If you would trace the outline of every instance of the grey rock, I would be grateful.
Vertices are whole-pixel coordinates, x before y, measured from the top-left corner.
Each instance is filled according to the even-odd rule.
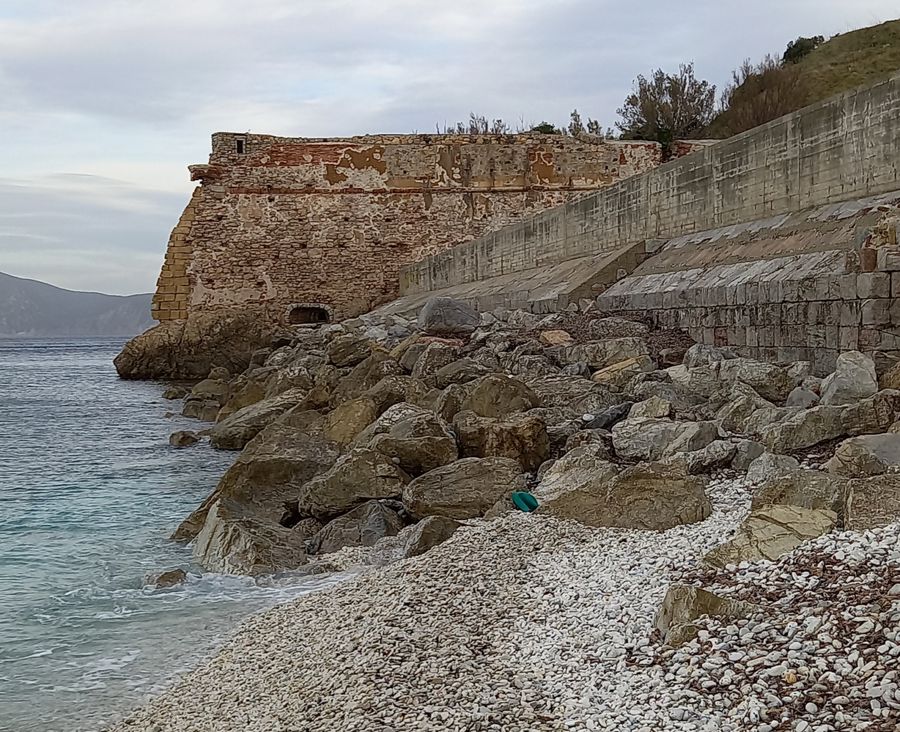
[[[733,620],[749,617],[757,608],[751,604],[741,601],[720,597],[710,592],[694,586],[676,584],[670,586],[654,621],[655,627],[663,634],[665,643],[676,648],[697,635],[697,630],[692,621],[704,616]]]
[[[765,452],[765,446],[755,440],[743,439],[736,443],[735,455],[731,464],[732,469],[741,472],[746,472],[754,460]]]
[[[228,450],[240,450],[268,425],[291,408],[300,403],[307,394],[306,390],[298,389],[289,391],[274,397],[258,402],[239,410],[215,426],[210,432],[210,443],[214,448]]]
[[[328,344],[325,349],[328,360],[337,367],[350,367],[355,366],[371,355],[373,343],[369,338],[352,333],[337,335]]]
[[[886,526],[900,519],[900,474],[887,474],[850,480],[845,496],[844,512],[845,528],[855,531],[862,531]]]
[[[195,444],[200,441],[200,437],[196,432],[185,430],[179,430],[171,434],[169,438],[169,444],[174,447],[181,448],[187,447]]]
[[[627,337],[596,341],[591,341],[564,348],[561,359],[563,363],[568,364],[580,362],[585,362],[593,369],[600,369],[628,359],[648,356],[649,352],[647,344],[643,338]]]
[[[538,399],[534,392],[523,381],[498,374],[491,374],[480,379],[476,384],[463,403],[463,410],[470,410],[483,417],[502,417],[517,412],[524,412],[539,405]]]
[[[475,309],[462,301],[447,297],[431,297],[425,304],[419,312],[417,321],[419,329],[423,332],[430,335],[467,335],[472,332],[480,325],[481,317]]]
[[[634,460],[656,461],[678,452],[687,452],[700,449],[718,438],[718,429],[714,422],[681,422],[664,419],[646,418],[624,419],[612,428],[613,445],[616,453],[620,458]]]
[[[377,500],[372,500],[358,506],[351,511],[330,521],[307,544],[308,554],[327,554],[349,546],[373,546],[381,539],[387,536],[396,536],[404,527],[404,523],[397,512]]]
[[[823,380],[821,388],[821,404],[830,406],[848,404],[874,395],[878,390],[878,381],[874,362],[870,357],[858,351],[848,351],[838,355],[835,371]]]
[[[449,539],[463,524],[453,519],[442,516],[428,516],[415,524],[404,529],[399,534],[402,558],[408,558],[415,557],[420,555]]]
[[[747,478],[753,483],[762,483],[772,479],[787,475],[800,468],[800,464],[795,458],[785,455],[778,455],[768,452],[764,452],[751,463],[747,470]]]
[[[784,406],[793,407],[809,408],[815,406],[819,401],[818,395],[802,386],[797,386],[789,393]]]
[[[729,349],[703,344],[695,344],[686,351],[683,361],[683,365],[688,368],[693,368],[707,365],[730,359],[737,358],[737,355]]]
[[[900,433],[883,433],[853,437],[845,440],[838,445],[833,456],[826,465],[828,472],[855,478],[882,474],[900,466]]]

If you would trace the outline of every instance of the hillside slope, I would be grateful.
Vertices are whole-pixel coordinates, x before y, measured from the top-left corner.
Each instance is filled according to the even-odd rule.
[[[835,36],[811,51],[796,63],[767,71],[764,76],[753,75],[735,88],[730,103],[731,107],[720,112],[706,130],[706,135],[713,138],[726,137],[830,97],[836,94],[885,79],[900,70],[900,20],[891,20],[876,26],[862,28]]]
[[[155,324],[150,317],[150,294],[119,296],[67,290],[41,282],[0,273],[0,337],[23,336],[31,337],[124,336],[136,335]]]

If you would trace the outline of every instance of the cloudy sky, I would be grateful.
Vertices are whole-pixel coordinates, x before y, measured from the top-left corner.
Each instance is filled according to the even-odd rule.
[[[0,270],[70,288],[129,293],[153,289],[167,238],[191,190],[185,166],[207,160],[210,132],[221,130],[317,136],[388,132],[433,131],[436,123],[466,118],[471,110],[510,121],[565,121],[573,106],[610,127],[635,75],[693,59],[699,74],[720,86],[742,59],[782,51],[787,41],[800,35],[829,35],[900,16],[895,0],[706,0],[629,2],[600,0],[239,0],[0,0]]]

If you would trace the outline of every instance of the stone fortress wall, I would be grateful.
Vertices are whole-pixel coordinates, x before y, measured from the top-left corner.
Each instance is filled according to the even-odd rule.
[[[891,301],[900,295],[900,260],[896,247],[896,226],[883,224],[896,213],[900,197],[900,75],[884,82],[837,96],[540,214],[405,267],[401,274],[403,297],[386,307],[391,312],[411,312],[433,293],[462,297],[486,311],[496,307],[521,307],[538,313],[562,309],[587,297],[594,298],[602,311],[641,314],[659,325],[684,329],[701,342],[735,346],[747,354],[768,360],[812,360],[820,373],[832,369],[838,351],[857,348],[900,357],[900,309]]]
[[[361,313],[398,295],[400,267],[515,222],[584,194],[659,166],[662,154],[659,144],[644,142],[612,142],[555,135],[387,135],[332,139],[285,138],[251,134],[214,133],[209,164],[191,166],[192,179],[201,181],[170,238],[153,305],[153,317],[160,321],[180,320],[202,311],[260,309],[268,320],[279,322],[345,318]]]

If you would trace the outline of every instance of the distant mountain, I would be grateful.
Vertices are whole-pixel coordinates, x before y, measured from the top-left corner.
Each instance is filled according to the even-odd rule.
[[[130,336],[140,333],[155,324],[150,317],[151,294],[124,296],[66,290],[38,281],[16,277],[0,272],[0,337],[22,336],[28,337]]]

